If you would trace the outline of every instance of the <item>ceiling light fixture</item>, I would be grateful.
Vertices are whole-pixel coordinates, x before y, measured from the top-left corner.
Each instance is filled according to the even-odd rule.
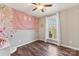
[[[51,7],[52,5],[53,4],[48,4],[36,3],[32,3],[34,7],[33,11],[37,10],[37,9],[42,11],[43,12],[45,11],[43,10],[47,7]]]
[[[37,5],[37,8],[40,10],[44,8],[44,6],[42,5]]]

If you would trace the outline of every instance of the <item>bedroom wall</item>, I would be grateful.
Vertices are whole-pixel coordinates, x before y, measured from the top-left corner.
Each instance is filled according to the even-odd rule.
[[[61,40],[60,38],[60,22],[59,22],[59,13],[56,13],[56,14],[50,15],[50,16],[42,17],[42,18],[39,18],[39,38],[40,40],[47,41],[52,43],[54,43],[59,45]],[[52,19],[55,22],[51,23],[53,27],[54,24],[56,27],[55,27],[56,28],[56,38],[49,38],[49,35],[48,35],[49,34],[49,28],[48,27],[49,27],[50,23],[49,22],[52,22]],[[50,21],[49,20],[50,20]],[[56,23],[55,23],[56,22]],[[49,40],[48,40],[49,39]]]
[[[22,12],[18,11],[14,9],[12,9],[13,13],[13,20],[11,22],[13,29],[16,30],[14,34],[11,34],[14,36],[9,38],[13,40],[10,41],[12,46],[20,46],[28,43],[33,41],[37,40],[37,35],[38,27],[37,29],[38,23],[38,19],[35,17]]]
[[[77,7],[74,7],[61,11],[60,14],[61,28],[61,32],[62,36],[61,34],[62,38],[61,36],[62,39],[62,43],[61,41],[62,45],[73,48],[79,50],[79,6],[75,6]]]
[[[39,24],[38,28],[39,26],[39,30],[38,34],[39,40],[43,40],[44,42],[45,38],[45,24],[46,20],[44,16],[43,18],[39,18]]]
[[[61,45],[67,47],[74,49],[79,50],[79,6],[74,6],[76,7],[69,8],[65,10],[60,11],[59,14],[60,23],[61,35],[60,33],[61,39]],[[39,25],[40,23],[39,28],[39,37],[41,40],[45,40],[44,39],[45,35],[44,37],[45,32],[44,29],[45,31],[44,25],[45,27],[45,17],[41,18],[40,17]],[[42,23],[43,26],[41,26]]]
[[[4,28],[4,25],[7,29],[8,28],[6,32],[8,37],[10,41],[11,47],[20,46],[28,43],[36,40],[37,36],[38,26],[38,19],[35,17],[26,13],[24,13],[20,11],[18,11],[12,8],[10,8],[6,6],[5,11],[3,11],[4,16],[6,13],[6,17],[4,17],[4,22],[7,24],[2,25]],[[3,22],[1,21],[0,21],[1,24]],[[10,36],[13,35],[13,37]],[[7,7],[7,12],[6,10]],[[6,18],[7,16],[7,20]],[[8,11],[9,11],[9,12],[8,13]],[[5,12],[5,13],[4,14],[4,12]],[[1,17],[2,17],[2,16],[1,15]],[[1,20],[1,19],[0,18],[0,20]],[[6,23],[6,22],[7,22],[8,23]],[[8,32],[8,33],[7,34],[7,32]]]

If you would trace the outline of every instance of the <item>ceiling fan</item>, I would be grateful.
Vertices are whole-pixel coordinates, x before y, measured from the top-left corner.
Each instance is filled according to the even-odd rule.
[[[43,10],[47,7],[52,7],[52,4],[48,4],[38,3],[32,3],[34,7],[35,8],[31,11],[36,11],[37,9],[42,11],[43,12],[45,11]]]

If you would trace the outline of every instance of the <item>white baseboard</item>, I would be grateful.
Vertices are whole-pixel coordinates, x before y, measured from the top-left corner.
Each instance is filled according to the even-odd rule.
[[[52,43],[58,45],[58,43],[57,42],[53,42],[52,40],[52,42],[48,41],[46,42]]]
[[[76,50],[79,50],[79,48],[75,48],[67,45],[61,44],[60,46],[66,47],[69,48]],[[14,48],[16,49],[11,50],[11,53],[15,52],[17,49],[17,47],[20,47],[18,46],[16,47]],[[28,44],[36,41],[38,40],[34,40],[32,41],[31,41],[25,44]],[[58,43],[54,42],[52,43],[58,45]],[[40,40],[43,41],[45,40]],[[25,45],[24,43],[23,45]],[[20,46],[22,46],[21,44]]]
[[[10,53],[12,53],[16,51],[17,49],[17,47],[11,47],[10,49]]]
[[[38,40],[35,40],[31,41],[27,43],[17,46],[13,47],[10,48],[10,53],[12,53],[16,51],[17,49],[17,47],[23,46],[23,45],[31,43],[36,41]]]
[[[61,46],[69,48],[76,50],[78,50],[79,52],[79,48],[72,47],[67,45],[61,44]]]
[[[76,50],[78,50],[79,52],[79,48],[72,47],[67,45],[62,44],[55,42],[47,41],[45,42],[49,42],[55,44],[59,46],[61,46],[69,48]],[[42,41],[44,41],[43,39]]]
[[[45,40],[43,39],[37,39],[43,41],[45,42]]]
[[[45,42],[51,43],[59,46],[61,45],[56,41],[54,40],[46,40]]]
[[[31,43],[36,41],[38,40],[34,40],[30,41],[26,43],[22,44],[18,46],[16,47],[18,47]]]

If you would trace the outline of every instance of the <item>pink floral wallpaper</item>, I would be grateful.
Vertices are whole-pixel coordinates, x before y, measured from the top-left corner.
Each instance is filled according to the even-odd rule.
[[[13,20],[11,21],[12,23],[13,28],[16,29],[36,29],[37,27],[37,26],[38,22],[37,24],[38,21],[36,17],[26,14],[22,12],[18,11],[14,9],[12,9],[13,13]]]

